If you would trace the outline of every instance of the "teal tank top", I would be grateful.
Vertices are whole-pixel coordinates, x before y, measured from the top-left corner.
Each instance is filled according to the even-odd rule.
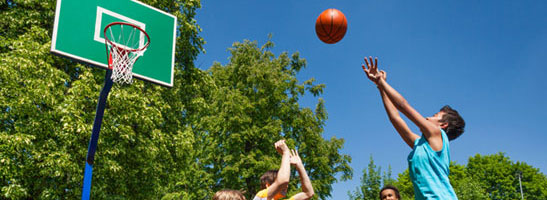
[[[449,178],[450,153],[449,152],[449,141],[445,132],[441,129],[443,144],[441,151],[434,151],[429,144],[423,135],[418,139],[415,140],[413,149],[408,156],[409,171],[410,177],[414,187],[415,200],[436,199],[449,200],[458,199],[450,183]]]

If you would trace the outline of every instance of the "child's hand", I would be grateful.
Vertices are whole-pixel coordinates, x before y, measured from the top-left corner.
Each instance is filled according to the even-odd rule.
[[[296,166],[303,166],[302,161],[298,154],[298,151],[294,150],[291,150],[290,163],[291,165]]]
[[[380,69],[381,79],[386,80],[387,80],[387,73],[385,71],[381,70]]]
[[[286,144],[285,145],[285,140],[280,140],[275,143],[275,147],[278,153],[282,155],[285,153],[290,153],[290,151]]]
[[[379,80],[381,78],[385,78],[385,71],[383,75],[379,70],[378,72],[378,60],[376,57],[373,63],[372,57],[367,58],[369,59],[368,61],[366,57],[365,58],[366,67],[364,64],[362,66],[363,70],[366,74],[369,79],[376,84]]]

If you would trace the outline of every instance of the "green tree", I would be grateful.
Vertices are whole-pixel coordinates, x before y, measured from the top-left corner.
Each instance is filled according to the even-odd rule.
[[[521,197],[517,195],[515,187],[511,184],[515,182],[515,177],[513,172],[511,169],[512,161],[502,153],[484,156],[477,154],[476,156],[469,158],[467,166],[468,173],[475,179],[480,180],[482,187],[486,189],[491,199],[516,199]]]
[[[523,162],[519,162],[515,163],[503,153],[496,154],[483,156],[478,154],[471,158],[470,157],[466,168],[469,175],[476,180],[478,180],[487,193],[489,198],[494,199],[521,199],[519,182],[517,174],[521,174],[522,189],[525,199],[547,199],[547,177],[537,169],[530,166]]]
[[[521,176],[522,191],[525,199],[534,200],[547,199],[547,176],[539,171],[540,170],[529,165],[524,162],[515,162],[512,167],[514,172],[517,177],[515,179],[515,183],[513,183],[518,193],[520,193],[520,187],[518,179],[518,176]]]
[[[480,182],[469,175],[468,174],[464,165],[459,165],[454,162],[452,162],[450,166],[450,174],[449,176],[450,182],[458,198],[458,199],[467,200],[467,199],[472,200],[489,199],[485,189],[481,187]]]
[[[394,185],[394,184],[396,180],[392,178],[392,169],[391,165],[388,165],[388,170],[386,173],[384,170],[382,177],[383,186],[390,185]]]
[[[363,170],[363,175],[360,182],[362,184],[352,193],[348,191],[349,199],[356,200],[377,199],[382,186],[393,185],[397,182],[391,177],[391,167],[390,165],[387,172],[384,171],[381,177],[382,172],[381,167],[375,165],[371,154],[369,163],[367,168]]]
[[[400,193],[401,197],[401,199],[414,199],[414,190],[413,185],[410,179],[409,171],[407,168],[406,170],[399,174],[398,173],[398,177],[395,183],[394,184],[395,187],[397,187]]]
[[[36,0],[16,1],[0,1],[0,85],[0,176],[0,198],[14,199],[29,198],[62,199],[75,199],[80,197],[83,177],[83,167],[98,95],[103,82],[104,71],[54,56],[49,53],[50,42],[56,0],[40,1]],[[203,100],[206,94],[208,84],[212,84],[207,74],[193,67],[193,61],[202,48],[203,41],[198,35],[199,29],[194,19],[195,9],[200,7],[199,1],[144,1],[178,17],[178,33],[176,51],[176,82],[172,90],[139,81],[130,86],[115,86],[110,96],[104,120],[95,164],[92,197],[102,199],[145,199],[158,198],[169,192],[186,191],[181,197],[196,198],[208,195],[212,189],[202,186],[209,180],[195,162],[194,145],[199,143],[194,136],[197,131],[193,127],[206,105]]]
[[[143,2],[177,16],[178,21],[174,87],[169,89],[138,80],[130,86],[114,86],[109,97],[95,161],[92,195],[95,199],[207,199],[218,189],[226,188],[245,189],[249,196],[258,189],[258,178],[264,171],[277,167],[279,158],[272,146],[276,139],[286,138],[292,146],[298,148],[315,187],[317,197],[323,199],[329,196],[338,173],[342,173],[342,180],[351,177],[350,156],[337,153],[343,147],[343,140],[335,138],[326,141],[321,135],[327,118],[323,100],[319,100],[315,110],[300,107],[298,101],[306,92],[319,97],[325,85],[315,85],[313,79],[301,83],[294,77],[306,64],[296,53],[289,57],[286,52],[276,58],[269,50],[274,45],[269,42],[259,49],[254,42],[237,43],[232,50],[231,62],[226,66],[215,65],[207,72],[194,67],[193,62],[205,43],[198,35],[200,29],[194,18],[200,2],[195,0],[159,1],[148,0]],[[8,0],[0,2],[0,85],[0,198],[11,199],[33,198],[56,199],[78,199],[81,194],[84,162],[99,93],[103,83],[105,71],[51,55],[49,51],[56,0]],[[298,180],[293,177],[290,191],[295,192]]]
[[[351,177],[350,156],[338,153],[344,143],[342,139],[332,138],[326,141],[322,136],[323,128],[327,115],[324,105],[324,101],[320,98],[314,111],[308,108],[302,108],[298,103],[299,98],[308,92],[315,96],[319,96],[325,88],[323,84],[314,84],[313,78],[300,83],[295,76],[307,64],[296,52],[290,56],[285,52],[276,57],[270,50],[273,46],[271,40],[259,48],[256,42],[245,41],[241,43],[236,42],[230,50],[231,54],[228,65],[223,66],[219,63],[215,63],[208,71],[214,81],[215,91],[211,98],[210,106],[212,115],[202,117],[203,123],[207,130],[203,137],[201,148],[207,153],[200,162],[204,170],[213,176],[214,184],[212,189],[217,190],[224,188],[241,189],[246,191],[246,195],[250,198],[260,189],[259,178],[265,171],[279,168],[280,158],[273,146],[275,141],[284,138],[292,148],[297,148],[308,172],[318,198],[324,199],[330,196],[332,183],[336,181],[335,175],[342,172],[342,180]],[[289,195],[297,192],[299,179],[293,174],[289,189]]]
[[[46,58],[49,54],[47,46],[35,40],[47,40],[47,31],[37,28],[32,28],[29,32],[21,35],[17,38],[2,41],[3,49],[10,49],[0,54],[0,111],[0,181],[1,193],[0,197],[16,199],[28,197],[47,197],[51,195],[55,196],[51,188],[43,188],[40,193],[35,193],[35,189],[50,182],[58,181],[58,186],[67,188],[74,186],[66,182],[71,178],[64,173],[71,170],[67,162],[70,153],[62,150],[57,151],[57,142],[65,138],[61,136],[53,137],[59,129],[57,125],[62,115],[56,109],[57,105],[62,102],[65,89],[64,83],[68,76],[53,67],[50,62],[46,62]]]

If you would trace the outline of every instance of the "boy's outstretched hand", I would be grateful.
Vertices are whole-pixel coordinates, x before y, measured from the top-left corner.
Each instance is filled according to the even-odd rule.
[[[369,57],[368,60],[365,56],[364,60],[366,64],[366,67],[364,63],[362,66],[363,70],[366,74],[369,79],[376,84],[377,84],[380,79],[384,79],[384,81],[386,77],[386,73],[383,71],[378,71],[378,58],[374,58],[374,63],[372,57]]]

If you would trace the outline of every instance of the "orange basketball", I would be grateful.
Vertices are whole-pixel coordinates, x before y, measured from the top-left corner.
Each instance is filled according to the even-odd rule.
[[[347,22],[346,18],[342,12],[336,9],[331,8],[322,12],[317,19],[315,27],[316,33],[320,40],[324,42],[329,44],[333,44],[341,40],[344,36],[347,30]]]

